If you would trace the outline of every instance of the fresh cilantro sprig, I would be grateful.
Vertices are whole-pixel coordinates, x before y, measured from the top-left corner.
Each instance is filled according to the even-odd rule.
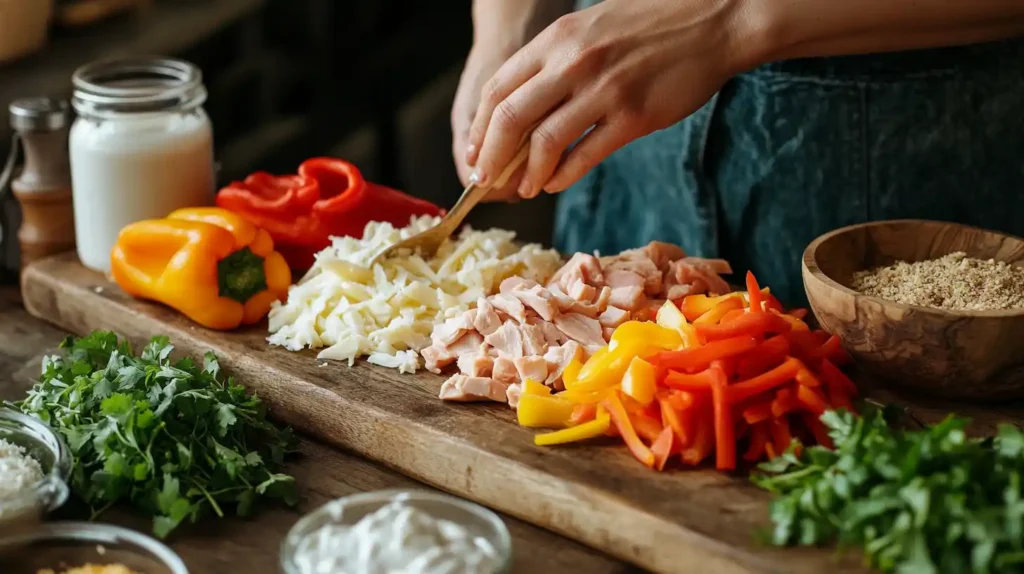
[[[873,408],[859,418],[846,411],[830,411],[821,417],[835,443],[835,451],[819,447],[804,448],[800,457],[791,451],[761,466],[763,474],[753,476],[756,484],[777,494],[770,511],[774,527],[772,542],[777,545],[814,545],[838,541],[840,547],[862,546],[867,562],[883,571],[904,574],[1012,573],[1024,571],[1024,506],[1021,477],[1024,472],[1024,435],[1018,427],[1001,425],[995,438],[971,439],[963,431],[969,420],[950,416],[937,425],[914,431],[902,431],[889,424],[887,413]]]
[[[294,478],[277,472],[295,440],[290,430],[278,428],[266,419],[266,408],[262,401],[222,374],[215,354],[207,353],[201,366],[189,358],[171,362],[172,347],[166,337],[155,337],[138,357],[113,332],[97,331],[81,339],[69,337],[61,345],[65,355],[44,358],[42,374],[25,399],[10,406],[41,419],[63,435],[75,460],[70,482],[73,491],[91,506],[94,517],[116,502],[127,501],[154,517],[153,531],[164,538],[186,518],[194,522],[210,512],[220,517],[232,511],[241,516],[249,515],[257,498],[276,498],[293,505],[296,499]]]

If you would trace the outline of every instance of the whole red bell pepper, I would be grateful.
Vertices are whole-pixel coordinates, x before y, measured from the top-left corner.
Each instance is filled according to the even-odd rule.
[[[397,227],[407,226],[413,216],[441,215],[445,212],[436,205],[384,186],[365,181],[358,168],[345,160],[322,157],[308,160],[300,165],[297,175],[275,176],[262,172],[254,173],[241,182],[234,182],[219,191],[216,199],[217,205],[241,215],[269,233],[279,251],[294,270],[303,270],[312,266],[315,254],[328,246],[332,236],[348,236],[361,238],[366,224],[372,221],[388,222]]]

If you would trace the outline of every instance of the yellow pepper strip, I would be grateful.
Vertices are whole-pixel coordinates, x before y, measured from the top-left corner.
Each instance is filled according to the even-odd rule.
[[[657,324],[663,327],[677,331],[681,336],[683,348],[694,348],[701,344],[699,336],[695,328],[688,322],[686,318],[676,305],[670,301],[665,301],[656,316],[656,320]]]
[[[531,394],[522,394],[517,409],[517,415],[519,426],[556,428],[567,427],[575,404],[560,398]]]
[[[621,385],[622,392],[631,397],[644,406],[649,405],[653,402],[656,390],[656,371],[654,366],[640,357],[634,357],[629,366],[623,379]]]
[[[635,321],[627,321],[615,329],[608,346],[611,351],[617,351],[620,347],[624,350],[628,348],[635,349],[637,354],[651,350],[663,350],[670,351],[679,349],[682,345],[682,338],[678,331],[664,327],[655,323]]]
[[[579,374],[582,368],[583,364],[578,356],[572,359],[564,369],[562,373],[562,380],[566,389],[571,389],[573,385],[577,382]]]
[[[267,314],[274,300],[285,300],[291,280],[290,270],[282,256],[275,251],[269,234],[235,214],[219,208],[191,208],[176,211],[164,219],[139,221],[123,228],[111,254],[111,272],[118,285],[130,295],[163,303],[181,312],[203,327],[223,330],[257,322]]]
[[[571,402],[575,404],[597,404],[607,398],[609,394],[615,390],[614,386],[608,388],[592,391],[581,390],[577,388],[567,390],[553,396],[555,396]]]
[[[534,437],[534,443],[539,446],[547,446],[581,441],[606,435],[610,427],[610,416],[605,412],[599,411],[594,420],[576,426],[561,430],[539,434]]]
[[[523,394],[529,395],[550,396],[552,392],[551,388],[532,379],[526,379],[523,384],[522,388]]]

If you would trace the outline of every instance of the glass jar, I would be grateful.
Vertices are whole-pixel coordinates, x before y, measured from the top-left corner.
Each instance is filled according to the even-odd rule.
[[[78,69],[73,76],[73,106],[78,115],[71,130],[69,143],[77,250],[82,263],[89,268],[106,273],[110,270],[110,254],[120,230],[129,223],[145,219],[166,217],[174,209],[210,205],[214,190],[213,139],[211,123],[202,106],[207,96],[199,68],[187,62],[170,59],[136,57],[96,62]]]

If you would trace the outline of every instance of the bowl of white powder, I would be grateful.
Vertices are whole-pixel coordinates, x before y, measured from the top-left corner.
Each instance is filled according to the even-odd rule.
[[[505,525],[497,515],[486,508],[458,498],[433,492],[414,490],[386,490],[352,495],[329,502],[299,520],[282,543],[281,566],[285,574],[399,574],[496,574],[509,572],[511,564],[511,538]]]
[[[72,460],[64,441],[49,426],[37,419],[9,409],[0,409],[0,528],[22,520],[35,520],[62,505],[68,497],[67,481],[71,470]]]

